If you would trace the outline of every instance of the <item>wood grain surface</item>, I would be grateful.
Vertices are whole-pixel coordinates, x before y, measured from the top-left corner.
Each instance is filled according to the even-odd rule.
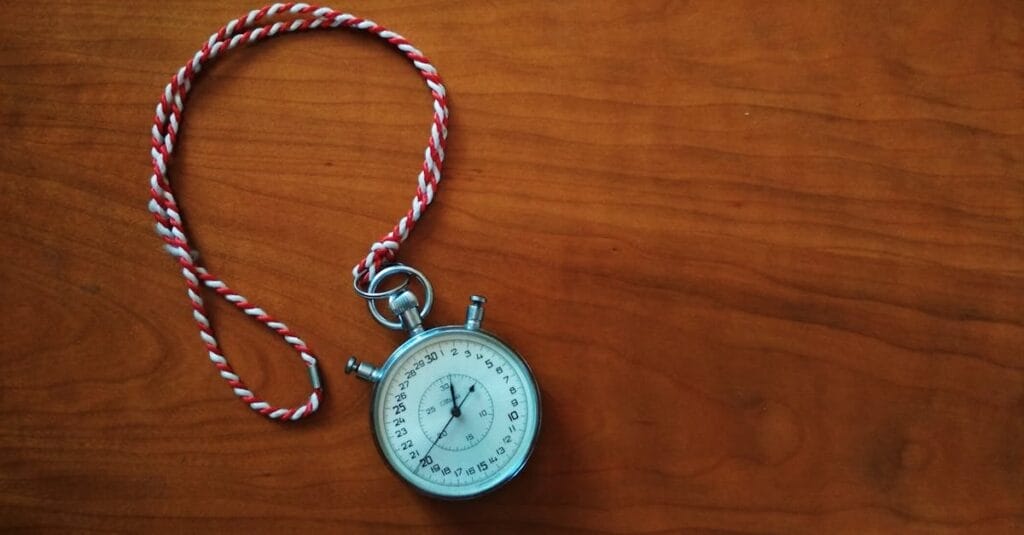
[[[430,118],[429,95],[409,63],[372,37],[350,32],[323,32],[277,39],[232,53],[204,72],[192,96],[172,177],[207,265],[244,294],[287,322],[320,354],[328,395],[320,414],[298,425],[276,425],[250,413],[215,374],[194,331],[180,276],[155,236],[147,209],[149,124],[163,84],[218,26],[258,5],[237,1],[113,2],[62,0],[49,3],[3,2],[0,19],[0,319],[0,526],[3,530],[226,532],[299,531],[485,532],[548,529],[605,532],[1024,532],[1024,4],[1017,2],[367,2],[336,6],[376,20],[406,35],[434,61],[450,87],[452,112],[448,165],[438,198],[400,257],[428,273],[439,293],[432,324],[457,323],[471,292],[489,296],[488,325],[526,355],[543,389],[544,428],[532,463],[510,487],[472,503],[445,503],[418,496],[391,474],[374,449],[367,416],[370,388],[342,373],[349,354],[379,363],[402,338],[377,326],[351,291],[349,269],[409,204]],[[297,403],[309,385],[300,363],[275,337],[219,301],[212,312],[229,358],[259,393],[282,404]]]

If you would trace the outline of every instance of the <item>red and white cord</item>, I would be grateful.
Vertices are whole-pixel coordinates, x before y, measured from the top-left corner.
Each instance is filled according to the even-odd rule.
[[[405,241],[426,208],[432,201],[441,178],[449,115],[445,88],[435,68],[422,53],[401,36],[371,21],[328,8],[299,3],[277,3],[253,11],[228,23],[209,38],[191,60],[181,67],[166,86],[155,111],[152,130],[152,166],[149,209],[156,221],[156,231],[165,243],[164,247],[178,262],[185,281],[192,312],[210,359],[237,396],[252,409],[274,420],[292,421],[307,417],[318,409],[323,393],[315,357],[304,341],[285,325],[234,291],[200,264],[199,253],[189,242],[180,209],[172,192],[167,170],[181,125],[185,101],[195,79],[205,64],[227,51],[244,44],[253,44],[277,35],[308,30],[342,28],[360,30],[384,39],[407,57],[422,76],[433,98],[433,119],[415,194],[410,208],[390,231],[371,246],[369,252],[352,270],[358,286],[365,286],[381,268],[394,261],[400,244]],[[209,288],[249,316],[274,331],[297,352],[308,368],[313,388],[305,404],[290,408],[277,408],[253,393],[231,367],[219,346],[201,295],[202,286]],[[270,23],[267,19],[272,17],[283,19]]]

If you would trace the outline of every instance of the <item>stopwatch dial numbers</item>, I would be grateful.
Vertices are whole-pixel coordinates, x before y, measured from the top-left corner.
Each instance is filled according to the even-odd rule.
[[[393,454],[408,471],[402,475],[414,483],[417,477],[436,485],[451,487],[474,485],[518,468],[510,465],[522,448],[529,448],[532,437],[526,436],[534,417],[530,401],[536,395],[522,363],[504,347],[471,339],[447,338],[414,351],[396,364],[383,385],[383,430]]]

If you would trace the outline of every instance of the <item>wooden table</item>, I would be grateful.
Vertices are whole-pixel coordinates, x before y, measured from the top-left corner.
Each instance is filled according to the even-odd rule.
[[[349,354],[379,363],[402,338],[376,326],[350,288],[349,268],[409,205],[430,118],[429,97],[415,71],[387,46],[355,32],[322,32],[278,39],[232,53],[204,72],[189,101],[186,127],[171,172],[206,263],[244,294],[289,323],[319,353],[328,394],[320,413],[296,426],[269,423],[240,404],[210,366],[190,317],[181,277],[156,238],[146,209],[150,120],[163,84],[218,26],[256,5],[243,2],[6,2],[0,24],[0,171],[3,339],[0,377],[0,527],[58,531],[451,531],[526,530],[787,532],[1021,532],[1024,528],[1024,7],[1018,2],[869,3],[377,2],[341,6],[397,29],[430,56],[449,85],[452,111],[449,157],[441,193],[403,250],[401,260],[425,270],[439,291],[434,323],[457,323],[471,292],[490,297],[488,324],[526,355],[543,387],[544,429],[533,459],[521,477],[502,491],[471,503],[442,503],[416,495],[388,471],[374,448],[366,415],[371,389],[342,373]],[[308,387],[300,361],[266,330],[210,297],[226,354],[257,391],[282,403],[296,403]]]

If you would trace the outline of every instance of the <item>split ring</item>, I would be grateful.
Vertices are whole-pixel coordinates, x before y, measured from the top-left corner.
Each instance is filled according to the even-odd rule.
[[[383,294],[389,298],[405,290],[412,278],[417,279],[424,289],[424,301],[422,307],[419,311],[421,317],[426,317],[431,310],[434,300],[434,292],[432,286],[428,280],[420,271],[402,264],[393,264],[377,272],[370,281],[365,294],[370,295]],[[383,299],[384,297],[367,299],[367,304],[371,314],[378,323],[392,330],[402,330],[404,325],[399,321],[389,320],[381,313],[376,304],[378,299]],[[377,288],[386,278],[403,273],[407,278],[402,284],[395,288],[384,292],[377,292]],[[364,295],[361,291],[357,289],[357,293]]]

